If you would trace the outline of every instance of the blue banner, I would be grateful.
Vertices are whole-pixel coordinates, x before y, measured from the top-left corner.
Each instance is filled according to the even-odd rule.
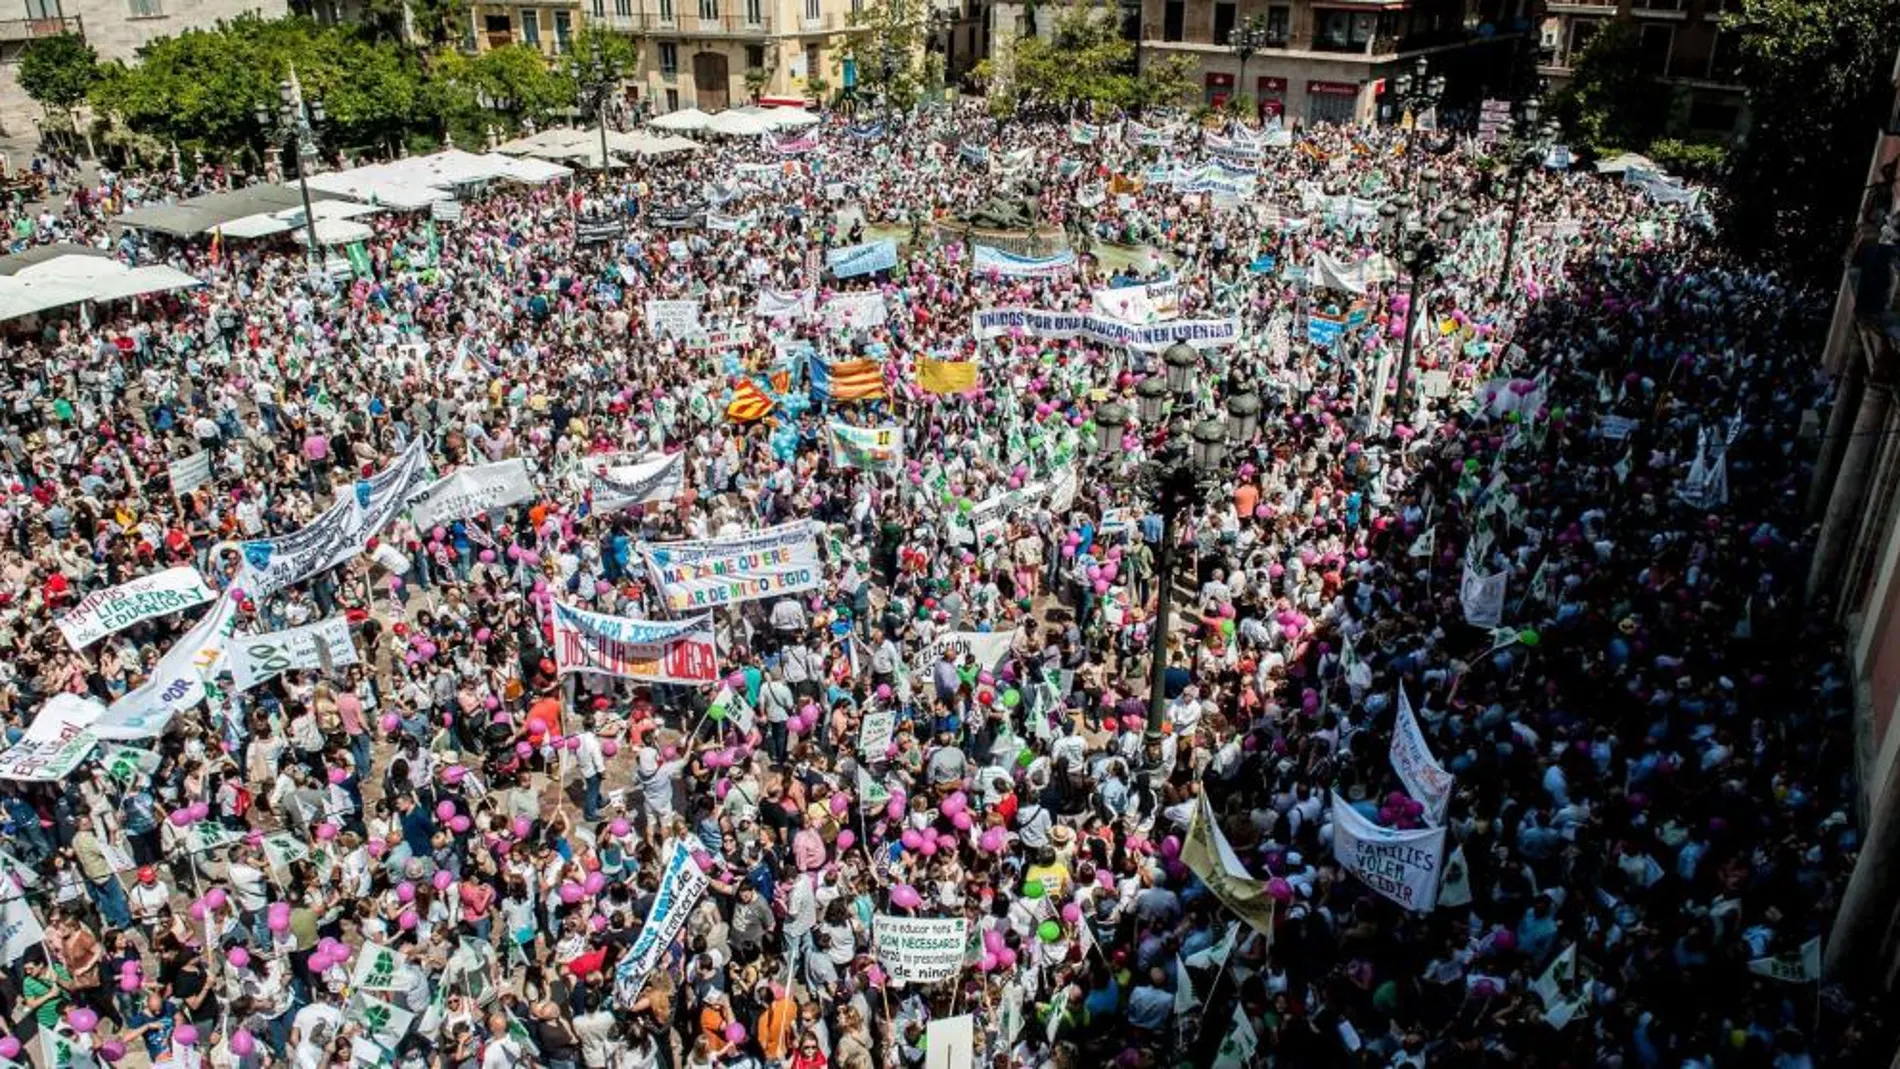
[[[858,126],[851,126],[847,128],[847,132],[851,137],[863,140],[874,140],[882,138],[885,133],[885,124],[880,122]]]
[[[1328,347],[1335,345],[1343,335],[1345,324],[1343,318],[1329,318],[1319,314],[1309,313],[1307,320],[1307,335],[1310,344]]]
[[[897,246],[893,240],[888,239],[859,245],[830,249],[827,253],[827,266],[833,276],[842,279],[893,269],[897,266]]]
[[[1038,258],[1018,255],[990,246],[978,245],[974,247],[973,268],[979,272],[988,272],[1007,277],[1050,277],[1068,273],[1076,267],[1076,256],[1073,251],[1065,250],[1051,256]]]

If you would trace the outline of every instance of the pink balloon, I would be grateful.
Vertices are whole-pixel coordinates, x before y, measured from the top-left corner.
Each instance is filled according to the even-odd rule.
[[[318,825],[315,830],[316,836],[319,840],[327,842],[335,839],[340,829],[335,823],[323,822]]]
[[[401,930],[406,931],[415,930],[420,920],[414,911],[403,911],[398,918],[398,925]]]
[[[512,830],[515,838],[524,839],[528,837],[533,827],[533,822],[526,817],[516,817],[512,823]]]
[[[445,869],[438,869],[431,877],[432,884],[439,891],[446,891],[454,881],[454,875]]]
[[[446,821],[454,817],[457,811],[453,801],[445,799],[437,803],[435,812],[438,819]]]
[[[221,888],[214,887],[204,895],[204,899],[208,909],[215,911],[224,909],[229,900],[227,893]]]
[[[601,748],[603,756],[610,759],[616,756],[620,750],[620,745],[618,741],[611,739],[603,739],[601,742]]]
[[[924,840],[921,834],[915,829],[906,829],[900,837],[900,841],[906,850],[917,851],[923,846]]]
[[[950,817],[954,826],[961,831],[969,831],[973,825],[973,819],[968,811],[961,810]]]
[[[197,1029],[189,1024],[181,1024],[174,1029],[173,1040],[177,1045],[185,1047],[192,1047],[197,1044],[199,1037]]]
[[[93,1010],[84,1006],[71,1010],[67,1015],[67,1022],[73,1031],[83,1034],[91,1033],[97,1026],[99,1022],[98,1014]]]
[[[393,733],[400,727],[400,720],[397,715],[390,713],[382,716],[380,720],[381,726],[385,733]]]
[[[526,724],[526,732],[530,737],[545,735],[548,730],[548,725],[545,719],[538,717],[531,717]]]
[[[327,775],[329,782],[334,785],[340,785],[348,781],[350,775],[349,771],[343,768],[333,766],[328,769]]]
[[[606,886],[608,877],[597,871],[588,873],[581,886],[587,895],[598,895]]]
[[[448,823],[451,830],[458,835],[466,833],[471,829],[472,825],[470,818],[464,815],[458,814],[450,818]]]
[[[838,833],[836,841],[837,846],[840,852],[848,851],[856,843],[855,834],[849,829],[843,829]]]
[[[571,882],[563,882],[558,889],[558,894],[563,904],[572,905],[578,903],[585,895],[582,887],[578,884]]]
[[[96,1052],[101,1059],[109,1063],[115,1063],[123,1059],[127,1052],[126,1043],[117,1039],[103,1041],[96,1049]]]
[[[829,807],[834,816],[843,816],[849,810],[849,801],[843,794],[833,794],[829,800]]]
[[[230,1038],[230,1045],[232,1052],[242,1057],[246,1057],[254,1053],[256,1046],[255,1038],[247,1031],[241,1029],[233,1032]]]
[[[727,1042],[738,1045],[746,1040],[747,1032],[743,1024],[733,1021],[726,1025],[723,1034]]]
[[[616,837],[623,837],[630,834],[631,828],[630,822],[623,818],[617,818],[610,823],[609,829],[612,835]]]
[[[248,950],[242,946],[232,946],[227,953],[227,960],[233,967],[241,969],[247,967],[250,961],[250,955]]]
[[[909,884],[899,884],[892,888],[891,897],[893,904],[901,908],[914,909],[922,905],[922,898],[919,892]]]
[[[396,886],[396,895],[399,901],[405,904],[413,902],[416,895],[416,888],[413,882],[404,880]]]

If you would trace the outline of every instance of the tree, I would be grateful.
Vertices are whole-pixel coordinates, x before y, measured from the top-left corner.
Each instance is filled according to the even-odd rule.
[[[85,101],[88,91],[98,79],[98,58],[94,49],[77,34],[63,33],[28,41],[20,55],[17,77],[23,91],[50,113],[57,113],[70,120],[72,111]]]
[[[971,75],[986,87],[990,95],[1006,105],[1026,100],[1074,108],[1084,106],[1133,109],[1179,102],[1190,86],[1194,60],[1184,55],[1151,60],[1138,75],[1134,69],[1134,44],[1121,36],[1119,10],[1102,0],[1065,6],[1055,14],[1050,38],[1030,35],[1011,43],[1004,62],[983,61]]]
[[[470,13],[469,0],[363,0],[359,16],[360,23],[374,39],[394,44],[414,45],[432,51],[451,45],[459,40],[469,25]]]
[[[1602,24],[1574,62],[1571,83],[1556,96],[1557,110],[1573,144],[1586,146],[1600,153],[1640,148],[1659,132],[1668,109],[1659,103],[1660,91],[1642,45],[1641,28],[1632,20],[1614,18]]]
[[[1866,178],[1865,169],[1875,134],[1892,100],[1893,28],[1900,25],[1900,0],[1744,0],[1741,10],[1724,24],[1723,34],[1738,34],[1738,82],[1749,87],[1750,127],[1732,154],[1722,231],[1743,252],[1772,254],[1802,279],[1829,288],[1836,285]]]
[[[923,87],[923,72],[920,62],[925,41],[928,0],[874,0],[855,11],[841,54],[853,63],[861,90],[897,108],[907,109],[917,101]]]

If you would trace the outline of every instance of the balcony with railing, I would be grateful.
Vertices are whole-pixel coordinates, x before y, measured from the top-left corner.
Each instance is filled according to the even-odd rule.
[[[17,19],[0,19],[0,42],[21,42],[68,33],[83,34],[81,19],[75,16]]]
[[[743,8],[736,10],[722,10],[716,16],[706,17],[696,8],[679,8],[669,13],[643,12],[631,19],[632,28],[644,33],[708,38],[719,37],[763,37],[774,33],[774,20],[770,11],[748,11]]]
[[[1613,14],[1619,6],[1619,0],[1551,0],[1545,5],[1549,14],[1585,14],[1602,15]]]

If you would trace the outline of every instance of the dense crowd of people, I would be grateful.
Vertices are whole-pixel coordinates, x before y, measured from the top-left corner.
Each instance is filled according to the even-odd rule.
[[[1533,167],[1519,220],[1493,149],[1454,131],[1023,122],[945,109],[702,148],[568,181],[463,191],[459,218],[382,211],[353,273],[312,271],[294,241],[172,240],[112,226],[115,213],[232,181],[221,174],[106,176],[15,222],[15,247],[71,240],[201,277],[200,288],[7,325],[0,593],[0,698],[15,747],[52,711],[86,710],[82,758],[55,778],[5,780],[3,1058],[244,1066],[635,1067],[1496,1066],[1805,1066],[1885,1063],[1885,1017],[1804,974],[1803,953],[1828,926],[1853,860],[1851,697],[1828,624],[1802,613],[1801,416],[1822,400],[1804,369],[1815,309],[1768,270],[1728,260],[1689,204],[1617,177]],[[669,555],[791,525],[817,548],[811,576],[731,564],[768,595],[683,604]],[[571,620],[644,620],[669,651],[694,611],[711,627],[716,672],[672,656],[574,672]],[[80,642],[67,633],[95,594],[173,568],[196,569],[204,594]],[[519,460],[532,486],[502,506],[415,521],[431,480]],[[1414,280],[1380,205],[1469,217]],[[257,677],[246,640],[329,622],[348,630]],[[1221,457],[1183,493],[1178,450],[1206,420],[1223,420]],[[970,231],[959,219],[1027,202],[1040,236]],[[280,575],[322,531],[342,531],[343,552]],[[179,463],[205,453],[209,475],[177,494]],[[1155,642],[1164,588],[1176,618]]]

